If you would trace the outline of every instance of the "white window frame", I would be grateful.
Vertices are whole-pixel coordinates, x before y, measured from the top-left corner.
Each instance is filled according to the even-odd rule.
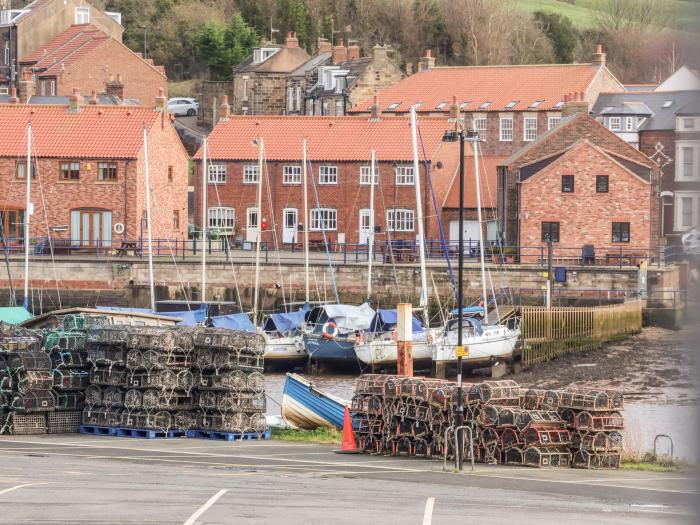
[[[402,165],[404,166],[395,166],[395,186],[413,186],[415,183],[415,179],[414,166]]]
[[[682,132],[690,132],[698,130],[698,117],[678,116],[676,119],[676,130]],[[690,126],[686,125],[690,122]]]
[[[700,221],[700,192],[690,191],[676,191],[674,194],[674,231],[685,231],[697,225]],[[683,225],[682,222],[683,216],[682,211],[682,199],[690,197],[692,205],[691,216],[691,225]]]
[[[396,232],[413,232],[415,228],[415,214],[414,210],[410,209],[395,208],[386,210],[386,227],[387,231]]]
[[[246,211],[246,230],[260,230],[260,215],[257,207],[249,207]],[[254,225],[251,220],[252,214],[255,214],[256,220]]]
[[[232,207],[208,207],[207,224],[209,228],[226,231],[233,231],[235,227],[235,209]]]
[[[549,116],[548,119],[548,130],[550,130],[557,126],[561,121],[561,117],[559,116]]]
[[[499,117],[499,141],[511,142],[513,141],[513,117]],[[509,123],[510,127],[504,126],[505,123]]]
[[[328,165],[320,165],[319,168],[319,185],[338,185],[338,166]]]
[[[10,62],[10,52],[9,41],[7,41],[5,46],[4,53],[4,64],[9,66]]]
[[[310,220],[309,231],[337,231],[338,225],[338,211],[334,208],[315,208],[310,210]]]
[[[257,164],[247,164],[243,166],[243,184],[258,184],[260,179],[259,168]]]
[[[675,181],[681,182],[694,181],[700,180],[700,141],[677,141],[676,144]],[[684,152],[685,148],[688,148],[692,150],[693,157],[691,165],[692,175],[691,177],[686,177],[684,172],[686,167]]]
[[[227,180],[227,168],[226,164],[208,164],[207,169],[208,173],[207,180],[208,184],[225,184]]]
[[[472,121],[474,130],[475,130],[481,139],[485,139],[486,137],[487,126],[488,124],[487,116],[483,115],[479,115],[473,117]]]
[[[287,88],[287,109],[290,113],[294,111],[294,88],[291,86]]]
[[[249,77],[245,76],[246,77],[243,77],[242,96],[242,100],[247,102],[248,98],[248,85]]]
[[[89,7],[80,6],[75,8],[74,17],[75,23],[76,25],[81,24],[90,24],[90,11]]]
[[[295,96],[294,94],[295,102],[295,110],[297,111],[301,111],[302,106],[301,99],[301,87],[296,85],[295,90]]]
[[[621,131],[622,129],[622,121],[621,117],[609,117],[608,122],[608,129],[611,131]]]
[[[297,185],[301,184],[301,177],[302,165],[283,165],[283,184],[290,185]]]
[[[372,183],[370,182],[371,176],[371,165],[360,166],[360,185],[366,185],[368,186]],[[379,182],[379,171],[378,166],[375,165],[374,176],[374,180],[373,182],[376,186]]]
[[[633,117],[625,117],[625,131],[630,132],[634,131],[634,121]]]
[[[52,96],[56,96],[56,83],[53,79],[49,81],[50,91],[50,95]]]
[[[335,112],[336,116],[340,116],[343,115],[343,101],[341,100],[336,100],[335,107]]]
[[[527,142],[536,140],[537,136],[538,125],[538,121],[537,116],[524,116],[523,121],[523,140]],[[534,126],[531,125],[534,121]],[[534,134],[532,133],[534,130]]]

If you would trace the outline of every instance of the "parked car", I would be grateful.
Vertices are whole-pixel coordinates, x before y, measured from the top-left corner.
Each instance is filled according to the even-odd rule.
[[[193,116],[197,114],[198,108],[198,104],[195,99],[189,98],[173,98],[168,100],[167,107],[169,112],[176,116]]]
[[[681,238],[683,249],[686,254],[695,255],[700,255],[700,226],[696,226],[682,234]]]

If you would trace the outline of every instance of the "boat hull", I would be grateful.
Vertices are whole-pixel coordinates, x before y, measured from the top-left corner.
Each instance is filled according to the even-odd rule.
[[[354,340],[350,340],[342,337],[338,337],[331,339],[325,338],[316,334],[305,334],[303,338],[305,348],[311,361],[315,362],[319,364],[342,368],[359,367],[358,361],[354,347],[355,345]]]
[[[291,367],[306,363],[308,359],[308,355],[304,347],[302,335],[288,337],[268,337],[265,344],[264,357],[266,367]]]
[[[295,428],[310,430],[321,427],[334,428],[342,431],[345,408],[348,403],[334,396],[319,391],[308,381],[296,374],[287,373],[283,394],[281,414],[285,422]]]
[[[498,361],[512,358],[514,350],[521,332],[500,325],[484,327],[484,333],[480,336],[475,335],[464,338],[463,343],[468,347],[469,355],[462,359],[463,366],[467,368],[474,368],[491,364]],[[433,361],[438,365],[454,365],[458,362],[455,352],[457,332],[451,332],[435,339],[431,349]]]
[[[355,345],[355,352],[358,360],[365,365],[380,367],[395,367],[397,364],[397,359],[398,351],[396,342],[392,340],[380,339],[375,340]],[[413,364],[430,364],[432,357],[429,344],[424,340],[422,341],[414,341],[412,347]]]

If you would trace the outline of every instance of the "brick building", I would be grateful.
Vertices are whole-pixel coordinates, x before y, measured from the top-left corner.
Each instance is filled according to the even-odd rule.
[[[371,56],[362,57],[360,47],[352,40],[346,48],[342,39],[333,47],[327,40],[319,39],[318,53],[289,76],[287,83],[287,114],[326,115],[345,115],[349,109],[372,96],[376,91],[398,82],[404,76],[401,70],[389,56],[389,49],[384,46],[374,46]]]
[[[101,11],[85,0],[35,0],[21,9],[0,10],[0,47],[3,51],[3,58],[0,62],[0,94],[8,94],[11,86],[18,87],[20,70],[18,66],[21,59],[47,43],[74,24],[90,24],[121,43],[124,29],[121,25],[121,13]]]
[[[265,224],[262,240],[271,240],[276,226],[279,243],[302,242],[299,225],[303,225],[302,137],[306,137],[309,163],[308,195],[310,214],[310,242],[322,241],[324,228],[332,243],[366,243],[369,234],[370,214],[371,149],[375,149],[379,182],[375,186],[375,224],[380,232],[374,238],[379,242],[389,239],[415,239],[417,234],[416,217],[416,201],[409,118],[324,117],[296,116],[274,117],[232,117],[218,123],[208,138],[208,226],[233,239],[254,241],[258,238],[260,223]],[[458,159],[458,144],[442,141],[446,123],[443,118],[421,118],[418,123],[434,185],[445,186],[453,179]],[[421,160],[420,180],[427,238],[438,239],[437,220],[426,183],[425,166]],[[258,149],[254,142],[260,138],[264,140],[266,161],[261,214],[257,209],[258,169],[257,165]],[[194,158],[195,186],[197,190],[195,222],[201,224],[201,206],[202,148]]]
[[[520,246],[523,254],[535,254],[548,238],[555,242],[559,253],[568,250],[570,257],[580,257],[583,245],[592,245],[595,253],[604,257],[621,248],[646,253],[659,245],[659,167],[649,158],[605,128],[584,111],[567,115],[567,111],[585,109],[577,102],[564,109],[565,115],[561,123],[527,147],[504,161],[499,168],[498,210],[506,246]]]
[[[23,76],[19,86],[20,99],[24,99],[34,94],[45,96],[69,96],[75,86],[86,94],[92,91],[103,92],[122,98],[136,99],[142,103],[149,103],[157,97],[161,89],[167,94],[167,78],[163,67],[154,65],[152,59],[145,59],[103,31],[90,24],[73,25],[33,52],[20,58],[20,68],[31,72],[33,78],[27,79]],[[33,84],[23,80],[33,80]]]
[[[23,237],[26,190],[27,125],[32,124],[32,194],[33,212],[30,224],[30,236],[70,239],[73,246],[93,249],[97,246],[108,248],[119,247],[118,241],[125,239],[140,239],[145,233],[145,186],[143,130],[147,130],[152,199],[152,226],[154,239],[185,239],[187,234],[187,196],[188,158],[164,108],[165,99],[161,97],[156,108],[119,106],[79,105],[81,98],[76,93],[68,106],[29,105],[16,103],[0,105],[0,118],[5,132],[0,136],[0,220],[3,237],[13,244]]]
[[[627,93],[601,94],[591,113],[608,129],[655,161],[661,167],[660,195],[662,208],[661,223],[661,233],[671,241],[677,240],[681,233],[698,223],[700,208],[700,109],[698,105],[699,91],[686,90],[682,91],[652,91]]]
[[[419,114],[433,116],[449,116],[457,109],[465,122],[465,127],[476,129],[485,141],[482,145],[484,155],[508,156],[530,143],[559,122],[565,96],[573,93],[592,106],[600,92],[624,92],[624,87],[605,66],[605,54],[599,45],[591,63],[577,64],[435,67],[435,60],[429,52],[421,59],[416,73],[377,93],[383,114],[408,114],[412,105],[418,105]],[[349,110],[351,114],[369,114],[374,103],[371,97]]]

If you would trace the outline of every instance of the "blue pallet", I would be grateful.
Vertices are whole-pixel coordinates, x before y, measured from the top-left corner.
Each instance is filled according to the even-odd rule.
[[[79,431],[81,434],[100,435],[112,436],[116,435],[116,429],[111,427],[106,427],[91,425],[80,425]]]
[[[265,440],[270,439],[271,435],[270,431],[268,430],[262,433],[251,432],[241,433],[237,432],[233,433],[205,430],[189,430],[186,434],[188,438],[234,441],[245,440]]]
[[[168,430],[168,431],[148,429],[124,428],[117,428],[115,435],[120,437],[143,438],[149,439],[164,438],[169,438],[184,437],[186,432],[179,430]]]

